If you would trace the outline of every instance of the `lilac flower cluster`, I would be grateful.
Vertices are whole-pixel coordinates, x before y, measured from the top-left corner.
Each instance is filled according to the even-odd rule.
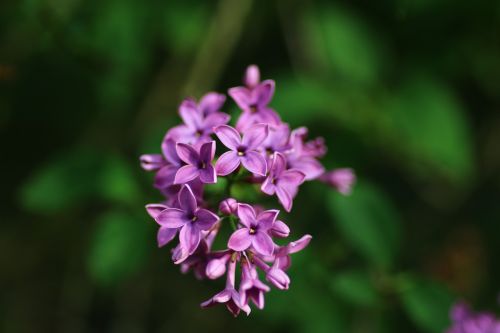
[[[224,304],[235,317],[241,311],[250,314],[250,300],[261,310],[264,306],[264,294],[271,289],[259,279],[258,270],[262,271],[267,282],[279,289],[289,289],[290,279],[286,272],[291,264],[290,255],[305,248],[311,240],[311,235],[305,235],[296,241],[280,246],[275,243],[275,239],[288,237],[291,229],[278,217],[279,209],[266,210],[260,206],[238,201],[230,195],[232,187],[236,184],[248,184],[250,190],[276,197],[285,211],[290,212],[300,186],[306,181],[317,179],[330,185],[343,194],[349,193],[355,177],[351,169],[339,169],[327,172],[318,159],[327,152],[322,138],[307,141],[307,129],[303,127],[292,130],[269,105],[275,91],[275,82],[269,79],[261,82],[259,69],[253,65],[247,68],[243,86],[231,88],[228,93],[242,111],[233,127],[229,125],[230,115],[220,111],[226,99],[225,95],[212,92],[203,96],[199,102],[189,98],[180,103],[179,113],[184,123],[172,128],[167,132],[161,145],[162,154],[141,155],[141,165],[146,170],[155,172],[154,185],[165,197],[162,203],[146,205],[147,212],[159,225],[157,239],[159,247],[165,246],[178,235],[179,242],[172,252],[172,259],[185,272],[192,270],[197,278],[217,279],[226,274],[226,284],[224,289],[200,305],[205,308],[217,304]],[[215,250],[214,242],[221,228],[226,225],[232,227],[233,233],[221,249]],[[219,195],[204,196],[205,187],[219,182],[224,177],[225,190]],[[241,272],[239,287],[235,284],[237,271]],[[216,148],[222,153],[216,158]]]
[[[453,306],[451,312],[452,326],[445,333],[500,333],[500,319],[497,319],[494,314],[486,312],[478,313],[474,313],[467,304],[460,302]]]

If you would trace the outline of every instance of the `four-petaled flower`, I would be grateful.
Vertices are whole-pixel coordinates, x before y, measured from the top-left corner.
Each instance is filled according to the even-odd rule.
[[[202,183],[216,183],[217,179],[215,168],[211,165],[215,154],[215,141],[213,141],[202,144],[198,153],[192,146],[182,143],[178,143],[176,147],[177,153],[180,159],[188,164],[178,169],[175,176],[174,184],[179,184],[186,183],[198,177]]]
[[[288,213],[291,211],[294,196],[296,195],[298,186],[303,183],[305,176],[304,172],[294,169],[286,169],[286,159],[283,154],[276,152],[273,156],[272,162],[269,174],[261,186],[261,190],[268,195],[276,194],[280,202]]]
[[[214,132],[223,144],[231,150],[226,152],[220,156],[216,163],[216,170],[218,175],[224,176],[233,172],[241,163],[249,171],[258,175],[265,176],[267,172],[267,164],[265,158],[256,150],[266,138],[268,134],[269,129],[267,124],[256,124],[249,128],[245,131],[242,138],[236,129],[226,125],[222,125],[214,128]]]
[[[261,255],[268,256],[273,254],[275,244],[269,235],[268,232],[272,227],[275,220],[279,212],[278,210],[269,210],[261,212],[256,217],[255,210],[250,205],[239,203],[237,210],[237,214],[240,220],[242,227],[232,234],[228,242],[228,247],[235,251],[243,251],[252,246],[255,251]]]
[[[219,220],[218,216],[208,210],[198,207],[195,197],[189,185],[184,185],[180,190],[178,198],[180,208],[168,208],[159,213],[156,217],[156,221],[162,226],[172,229],[176,229],[180,228],[179,240],[182,248],[190,254],[194,252],[199,245],[202,231],[208,230]]]

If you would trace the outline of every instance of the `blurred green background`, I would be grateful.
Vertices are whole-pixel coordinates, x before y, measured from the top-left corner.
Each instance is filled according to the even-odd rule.
[[[410,1],[402,0],[364,1],[279,1],[223,0],[217,1],[65,0],[3,0],[0,4],[0,131],[1,135],[0,332],[233,332],[441,332],[448,324],[448,308],[455,299],[464,298],[484,309],[495,310],[500,278],[500,38],[500,3],[496,1]],[[202,311],[198,305],[221,288],[223,281],[196,281],[192,274],[182,275],[170,261],[169,248],[156,249],[156,226],[144,211],[144,204],[161,200],[151,185],[153,176],[139,169],[138,155],[157,152],[164,132],[179,121],[176,111],[182,98],[239,85],[247,64],[259,64],[264,78],[275,78],[278,88],[272,104],[291,126],[308,125],[311,134],[325,137],[330,150],[324,162],[329,168],[352,166],[360,179],[351,197],[344,197],[317,183],[304,185],[287,220],[292,229],[291,240],[310,232],[314,238],[309,248],[294,257],[291,289],[285,292],[274,290],[266,296],[266,309],[234,319],[221,307]],[[235,107],[227,102],[226,111]]]

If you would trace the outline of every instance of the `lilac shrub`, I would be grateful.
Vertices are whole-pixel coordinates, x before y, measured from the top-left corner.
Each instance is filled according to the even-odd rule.
[[[146,205],[147,211],[159,226],[157,237],[158,246],[162,247],[173,241],[178,234],[178,244],[172,249],[172,260],[179,265],[184,273],[192,270],[198,279],[217,279],[226,275],[225,288],[200,305],[205,308],[218,304],[225,304],[228,310],[236,317],[240,311],[250,314],[250,301],[261,310],[264,306],[264,296],[271,288],[259,279],[259,270],[268,283],[279,289],[288,290],[291,281],[287,271],[291,265],[291,255],[305,248],[313,237],[306,235],[285,245],[278,245],[275,240],[289,237],[290,230],[286,223],[279,218],[279,209],[266,209],[254,203],[242,202],[230,195],[235,185],[247,185],[250,191],[256,191],[269,201],[274,195],[285,211],[290,212],[300,186],[306,181],[319,180],[331,186],[343,194],[348,194],[355,179],[352,169],[339,169],[326,172],[319,160],[326,152],[326,147],[322,138],[307,140],[308,129],[303,127],[292,130],[269,105],[275,91],[275,82],[271,80],[260,81],[260,71],[256,65],[248,66],[243,82],[244,86],[230,88],[228,93],[241,110],[234,127],[230,125],[230,115],[220,111],[226,100],[225,95],[212,92],[203,96],[199,102],[189,98],[184,100],[179,107],[179,113],[184,123],[168,130],[161,144],[161,154],[147,154],[140,157],[143,169],[155,172],[154,185],[165,197],[161,203]],[[232,228],[232,233],[221,249],[215,249],[214,242],[222,227]],[[204,190],[220,182],[225,188],[218,194],[207,195]],[[239,286],[236,285],[236,275],[240,272]]]

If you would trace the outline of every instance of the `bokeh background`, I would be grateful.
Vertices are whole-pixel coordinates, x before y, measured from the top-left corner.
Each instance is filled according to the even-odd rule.
[[[0,332],[230,332],[441,332],[448,324],[448,309],[456,299],[466,299],[478,308],[496,311],[500,280],[500,3],[496,1],[409,1],[401,0],[307,1],[221,0],[217,1],[71,0],[3,0],[0,4],[0,131],[1,135]],[[325,137],[330,150],[324,162],[329,168],[351,166],[360,178],[351,196],[344,197],[316,182],[304,185],[287,220],[292,228],[292,240],[307,232],[315,237],[308,249],[295,256],[290,290],[267,293],[265,310],[235,319],[222,307],[201,311],[199,304],[220,289],[222,281],[198,281],[191,275],[182,275],[170,261],[169,248],[156,249],[154,222],[145,214],[144,205],[161,199],[151,185],[153,176],[139,169],[138,155],[157,152],[164,132],[179,121],[176,108],[185,96],[199,97],[208,90],[224,91],[240,83],[247,64],[259,64],[264,78],[275,78],[278,87],[272,104],[292,126],[308,125],[311,134]],[[234,103],[227,102],[226,111],[234,109]]]

